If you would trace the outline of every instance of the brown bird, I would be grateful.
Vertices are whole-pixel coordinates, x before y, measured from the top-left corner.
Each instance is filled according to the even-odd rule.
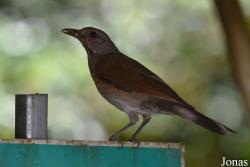
[[[62,29],[62,32],[72,36],[78,39],[86,50],[88,57],[88,63],[91,75],[100,94],[109,102],[122,111],[126,113],[129,118],[129,123],[111,136],[108,140],[117,140],[119,134],[138,122],[138,115],[142,115],[143,119],[143,122],[130,139],[131,141],[136,140],[139,133],[150,120],[152,114],[173,114],[192,121],[201,126],[219,134],[224,135],[234,131],[222,124],[207,117],[196,111],[196,109],[185,101],[159,77],[147,68],[138,62],[121,53],[106,33],[99,29],[90,27],[79,29]]]

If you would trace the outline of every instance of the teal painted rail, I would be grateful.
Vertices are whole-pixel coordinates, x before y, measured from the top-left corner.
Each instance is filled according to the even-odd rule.
[[[179,144],[171,143],[153,143],[141,142],[139,148],[137,143],[126,142],[90,141],[79,141],[45,140],[21,140],[0,140],[0,167],[184,167],[184,162],[183,157],[184,151],[184,147]]]

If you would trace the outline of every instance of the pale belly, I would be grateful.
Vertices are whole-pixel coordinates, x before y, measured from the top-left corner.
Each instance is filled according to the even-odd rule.
[[[174,114],[173,109],[173,107],[171,107],[171,102],[170,102],[160,99],[153,97],[148,97],[143,94],[128,91],[124,91],[110,86],[110,85],[103,82],[101,84],[96,84],[98,90],[103,97],[112,104],[122,111],[126,113],[134,112],[140,114]],[[100,83],[100,79],[99,82]]]
[[[166,106],[161,106],[150,99],[144,97],[144,96],[133,93],[129,93],[128,95],[124,96],[120,96],[113,94],[114,95],[109,95],[107,96],[103,95],[104,98],[112,104],[122,111],[127,113],[131,112],[135,112],[139,114],[174,114],[170,107]],[[167,105],[167,103],[164,103],[164,105]]]

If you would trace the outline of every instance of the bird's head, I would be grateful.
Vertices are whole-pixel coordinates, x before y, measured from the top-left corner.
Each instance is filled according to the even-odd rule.
[[[111,53],[118,52],[118,50],[117,48],[107,34],[103,31],[99,29],[91,27],[84,27],[86,28],[78,29],[73,29],[69,28],[63,29],[61,31],[66,34],[70,35],[78,39],[82,44],[86,50],[88,54],[96,54],[103,55]]]

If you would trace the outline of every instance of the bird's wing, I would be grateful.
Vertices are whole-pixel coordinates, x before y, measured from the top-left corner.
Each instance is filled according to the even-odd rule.
[[[121,90],[129,92],[133,92],[147,95],[152,97],[156,97],[177,103],[181,104],[185,107],[194,109],[192,108],[194,107],[190,105],[177,95],[177,93],[172,89],[161,79],[155,74],[144,66],[138,62],[121,53],[119,54],[102,56],[99,60],[95,65],[95,72],[98,77],[102,80]]]

